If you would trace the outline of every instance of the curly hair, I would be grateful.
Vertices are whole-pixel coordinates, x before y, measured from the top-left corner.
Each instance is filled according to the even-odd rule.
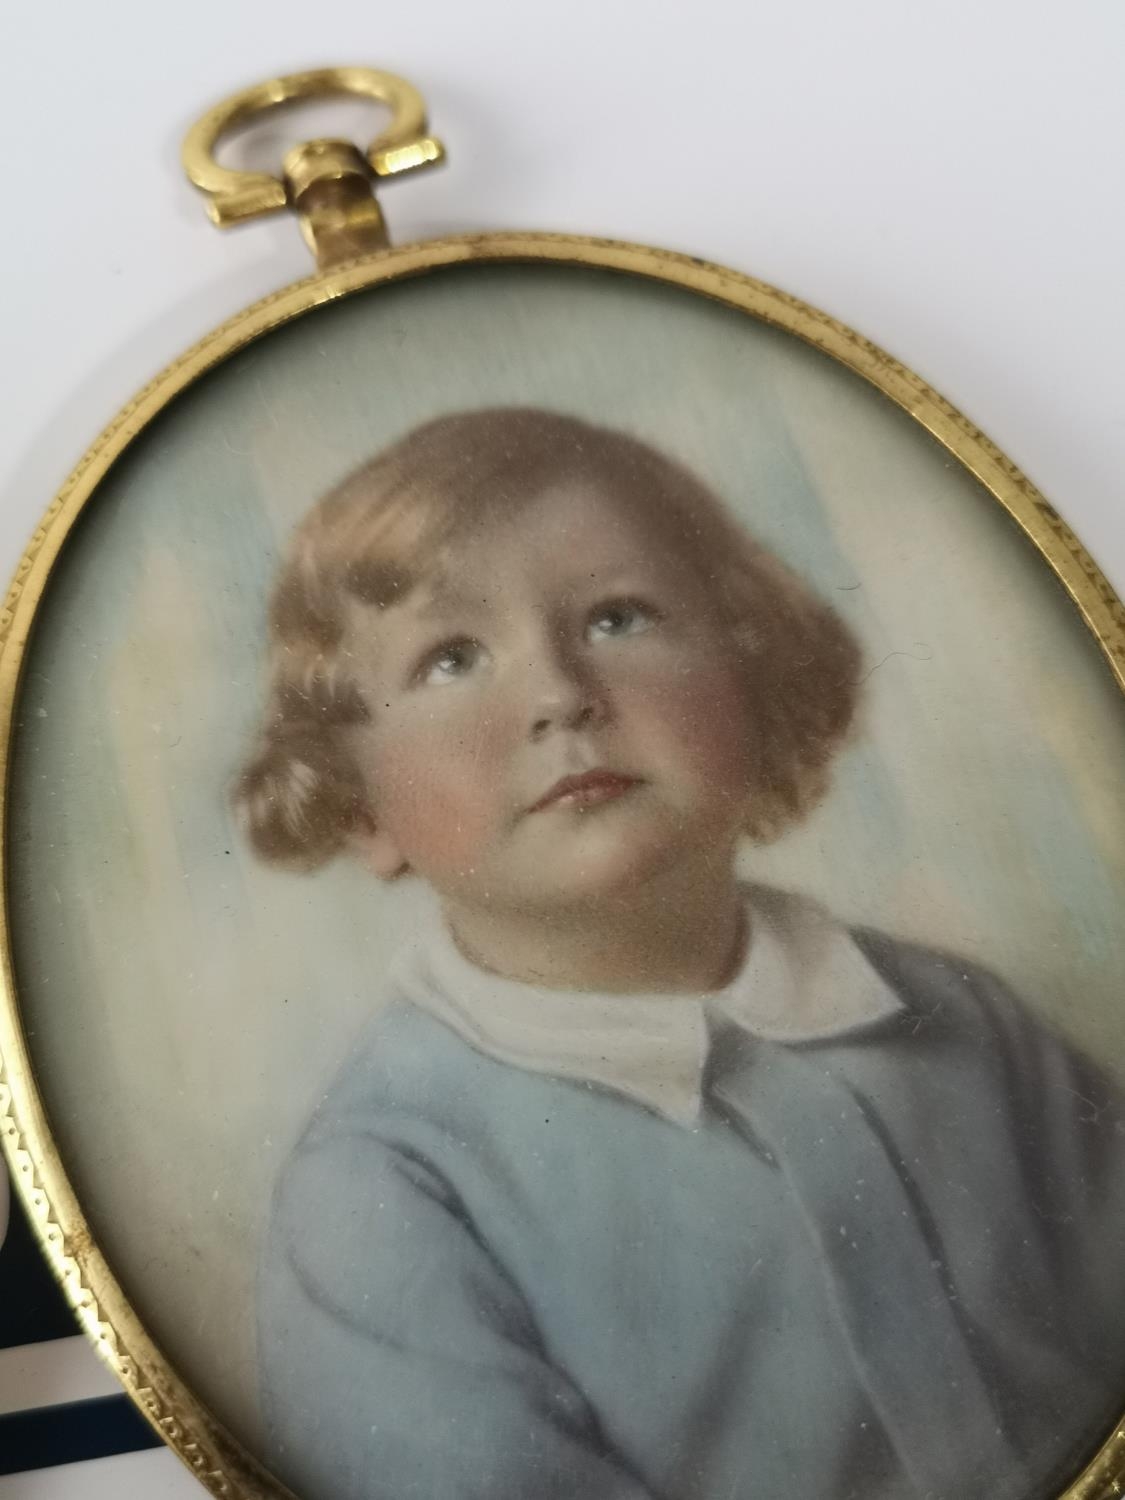
[[[748,787],[746,836],[768,842],[807,814],[826,791],[830,762],[851,728],[856,707],[860,654],[855,638],[833,611],[740,524],[711,490],[687,468],[631,435],[564,415],[535,408],[492,408],[447,415],[426,423],[374,456],[318,501],[297,528],[276,582],[269,611],[269,689],[259,740],[234,787],[233,800],[255,852],[268,861],[311,870],[341,852],[355,828],[378,817],[350,747],[349,727],[367,721],[372,711],[349,676],[342,646],[348,610],[357,602],[382,610],[403,599],[440,553],[470,531],[512,514],[563,482],[594,485],[678,551],[704,581],[744,668],[755,751]]]

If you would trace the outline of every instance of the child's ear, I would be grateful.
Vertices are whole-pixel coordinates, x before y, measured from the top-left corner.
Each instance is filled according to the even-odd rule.
[[[382,880],[389,881],[408,873],[409,867],[393,837],[377,825],[369,815],[365,814],[348,835],[349,846],[354,856],[372,873]]]

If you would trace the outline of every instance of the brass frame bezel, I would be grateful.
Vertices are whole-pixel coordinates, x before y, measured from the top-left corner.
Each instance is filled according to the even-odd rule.
[[[181,392],[254,339],[326,303],[375,286],[464,265],[537,263],[596,268],[644,277],[706,296],[814,345],[868,381],[922,424],[990,493],[1025,532],[1067,591],[1104,653],[1118,685],[1125,692],[1125,607],[1070,528],[1012,462],[972,423],[909,369],[843,324],[773,286],[698,259],[627,243],[573,236],[500,232],[439,239],[377,252],[309,277],[268,296],[218,327],[156,377],[121,410],[86,453],[50,505],[24,553],[0,615],[0,859],[5,895],[0,921],[0,1135],[12,1178],[43,1249],[90,1339],[149,1421],[212,1494],[234,1500],[275,1500],[289,1494],[227,1431],[178,1376],[147,1333],[93,1240],[52,1136],[19,1020],[7,909],[7,809],[11,735],[25,649],[34,617],[63,542],[105,475],[138,435]],[[1111,1500],[1125,1492],[1125,1417],[1060,1499]]]

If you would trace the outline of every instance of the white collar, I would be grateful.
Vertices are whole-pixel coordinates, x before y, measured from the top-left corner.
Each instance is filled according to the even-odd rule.
[[[763,1039],[792,1043],[831,1039],[900,1011],[903,1004],[873,968],[847,929],[810,898],[761,887],[745,889],[750,935],[741,969],[724,989],[705,994],[605,994],[532,986],[484,971],[463,956],[437,916],[420,931],[395,964],[396,989],[449,1027],[477,1050],[515,1066],[614,1090],[683,1125],[696,1124],[702,1107],[703,1081],[711,1043],[710,1020],[724,1019]]]

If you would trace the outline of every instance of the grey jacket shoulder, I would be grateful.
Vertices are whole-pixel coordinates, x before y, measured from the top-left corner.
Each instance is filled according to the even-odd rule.
[[[918,1017],[940,1018],[944,1011],[950,1023],[988,1026],[992,1012],[1019,1006],[999,976],[960,954],[908,941],[868,926],[852,927],[851,936],[869,961],[902,1001],[906,1014],[905,1023],[915,1030]]]
[[[865,928],[855,933],[856,942],[903,1002],[903,1012],[891,1019],[883,1039],[888,1065],[914,1057],[920,1066],[936,1071],[981,1105],[980,1129],[1010,1133],[1027,1172],[1029,1191],[1041,1220],[1064,1224],[1093,1210],[1094,1201],[1100,1198],[1117,1239],[1125,1232],[1125,1196],[1119,1186],[1125,1150],[1125,1099],[1120,1082],[1095,1060],[1019,1000],[996,974],[961,957],[904,942]]]
[[[969,1044],[1014,1047],[1019,1054],[1047,1043],[1073,1051],[1049,1023],[1035,1015],[997,974],[963,955],[907,941],[869,927],[855,927],[851,933],[861,951],[902,1002],[903,1010],[892,1028],[916,1037],[928,1031],[935,1036],[956,1037]]]
[[[1119,1120],[1123,1116],[1121,1087],[1091,1058],[1047,1020],[1028,1007],[997,974],[963,956],[898,939],[875,929],[853,928],[855,942],[902,1002],[903,1012],[892,1020],[889,1033],[914,1039],[923,1036],[935,1043],[962,1047],[993,1058],[1010,1092],[1031,1102],[1036,1111],[1042,1110],[1053,1088],[1078,1088],[1093,1095],[1087,1110],[1106,1111]]]

